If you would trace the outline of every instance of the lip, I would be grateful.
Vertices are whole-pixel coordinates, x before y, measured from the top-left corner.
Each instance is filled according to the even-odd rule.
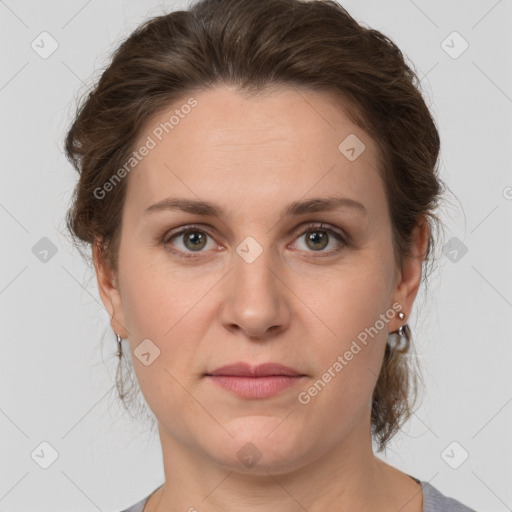
[[[247,363],[237,363],[221,367],[205,375],[210,380],[224,389],[240,397],[251,399],[259,399],[271,397],[299,383],[306,375],[300,373],[292,368],[276,363],[266,363],[254,366]]]
[[[304,375],[294,369],[281,364],[274,362],[263,363],[258,365],[253,365],[243,362],[237,362],[237,363],[225,365],[205,374],[208,376],[227,376],[250,377],[286,376],[291,377],[299,377]]]

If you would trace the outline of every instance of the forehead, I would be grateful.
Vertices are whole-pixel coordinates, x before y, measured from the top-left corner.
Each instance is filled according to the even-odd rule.
[[[282,87],[250,98],[230,87],[220,87],[192,94],[173,104],[149,120],[141,131],[135,149],[145,144],[152,147],[130,173],[125,206],[136,217],[148,206],[169,196],[209,200],[237,210],[287,203],[310,195],[316,197],[334,193],[364,202],[368,209],[385,207],[384,189],[379,171],[380,157],[376,144],[365,132],[351,121],[331,94],[302,89]]]

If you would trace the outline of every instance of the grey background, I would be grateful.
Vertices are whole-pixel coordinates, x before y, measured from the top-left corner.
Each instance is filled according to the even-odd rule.
[[[77,176],[62,154],[63,138],[77,97],[98,75],[112,51],[145,17],[184,7],[189,2],[123,1],[0,1],[0,34],[2,45],[0,93],[2,151],[1,160],[0,219],[3,243],[0,288],[2,347],[0,363],[0,415],[2,465],[0,471],[0,511],[119,511],[147,495],[164,480],[158,437],[131,423],[116,404],[114,383],[116,345],[90,270],[67,240],[63,220]],[[448,249],[441,256],[425,303],[419,296],[411,325],[426,382],[422,405],[381,458],[480,511],[499,512],[512,509],[512,391],[511,379],[512,257],[512,156],[512,1],[351,0],[341,2],[358,21],[382,31],[393,39],[414,64],[422,81],[423,91],[439,126],[442,140],[441,173],[453,193],[443,211]],[[39,41],[44,30],[59,44],[54,53],[43,59],[30,45]],[[52,450],[42,443],[49,443],[59,456],[49,468],[40,467]],[[464,41],[449,35],[456,30],[470,46],[454,59]],[[470,456],[456,470],[452,466],[461,460],[465,450]]]

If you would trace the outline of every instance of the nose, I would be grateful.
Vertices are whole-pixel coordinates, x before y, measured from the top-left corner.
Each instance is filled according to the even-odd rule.
[[[280,261],[270,248],[264,248],[254,239],[249,237],[238,246],[233,258],[233,267],[226,278],[225,289],[225,298],[222,308],[221,319],[225,328],[233,332],[239,331],[252,340],[263,340],[273,337],[288,328],[290,320],[289,289],[286,285],[283,273],[283,266]]]

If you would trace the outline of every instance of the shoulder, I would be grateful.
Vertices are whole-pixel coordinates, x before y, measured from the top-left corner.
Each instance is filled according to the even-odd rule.
[[[446,496],[429,483],[425,481],[421,481],[421,483],[423,494],[423,505],[422,512],[477,512],[454,499]],[[149,495],[127,509],[120,512],[143,512],[144,507],[150,496]]]
[[[148,500],[150,496],[151,495],[149,495],[144,498],[138,502],[127,509],[126,509],[120,512],[143,512],[144,507]]]
[[[460,502],[452,498],[446,496],[428,482],[421,481],[421,483],[423,494],[423,505],[422,512],[477,512]]]
[[[144,508],[150,497],[156,493],[158,493],[163,486],[165,484],[161,484],[160,486],[155,489],[148,495],[130,507],[121,511],[122,512],[143,512]]]

